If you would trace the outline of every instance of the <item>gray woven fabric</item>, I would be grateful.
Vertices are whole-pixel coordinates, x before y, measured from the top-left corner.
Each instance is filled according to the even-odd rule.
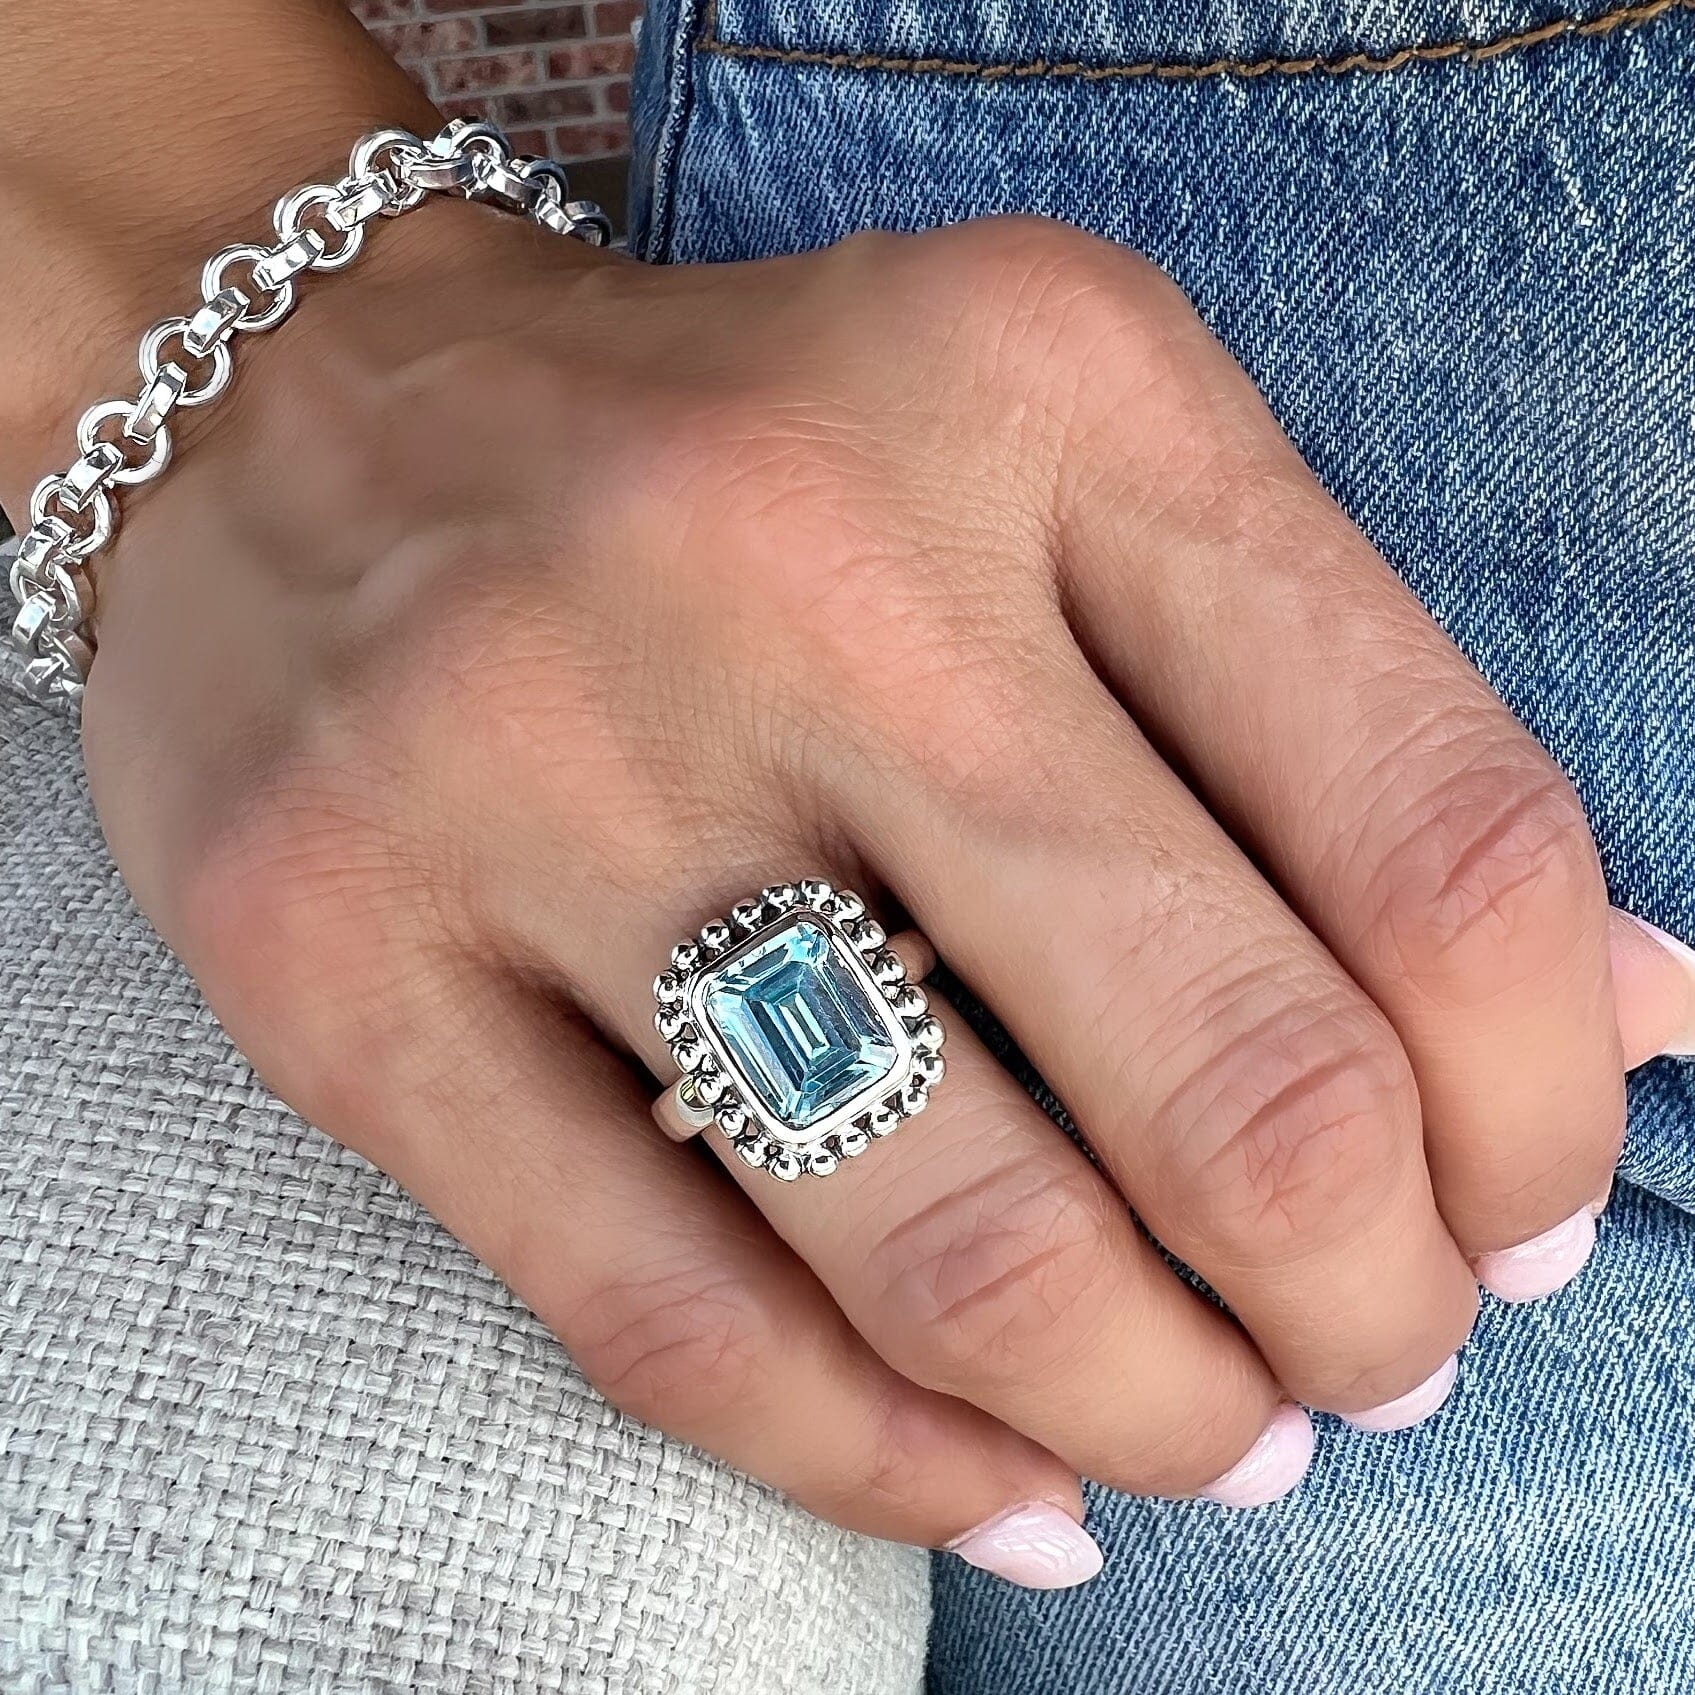
[[[624,1695],[910,1695],[920,1687],[929,1594],[924,1556],[830,1531],[737,1474],[616,1414],[591,1392],[538,1324],[444,1232],[365,1162],[310,1131],[259,1085],[127,898],[100,845],[69,727],[15,697],[0,677],[0,1481],[0,1691],[276,1691],[294,1695],[604,1691]]]

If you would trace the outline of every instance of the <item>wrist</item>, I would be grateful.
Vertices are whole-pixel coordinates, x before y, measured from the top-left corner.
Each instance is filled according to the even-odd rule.
[[[441,120],[433,107],[347,16],[308,15],[262,0],[240,19],[243,60],[220,77],[216,64],[183,62],[195,45],[191,28],[155,28],[138,60],[123,51],[136,23],[114,10],[101,26],[121,76],[95,69],[65,90],[46,86],[0,115],[0,238],[13,256],[0,306],[0,499],[15,518],[35,479],[65,456],[76,417],[92,398],[133,389],[135,340],[148,324],[193,300],[205,257],[234,241],[264,237],[275,198],[297,183],[335,174],[352,141],[369,128],[398,124],[432,134]],[[185,90],[206,86],[209,75],[218,83],[204,100],[185,100]],[[99,112],[98,146],[89,148],[87,111]]]
[[[102,399],[83,413],[76,431],[82,450],[68,469],[45,480],[29,512],[35,524],[17,558],[29,585],[14,590],[23,606],[13,639],[30,658],[26,683],[42,699],[62,695],[79,702],[92,658],[93,613],[87,586],[87,560],[106,551],[120,507],[119,485],[152,481],[165,467],[177,435],[166,424],[221,396],[235,370],[231,343],[239,333],[271,329],[294,310],[298,285],[312,270],[335,271],[361,257],[365,237],[380,221],[419,208],[437,196],[487,198],[489,207],[459,206],[469,217],[490,219],[487,244],[451,221],[446,261],[402,275],[413,310],[364,301],[365,319],[393,355],[392,324],[413,336],[429,317],[430,287],[451,289],[466,279],[466,255],[483,245],[502,249],[495,229],[513,230],[512,213],[558,237],[599,245],[609,228],[597,210],[566,204],[564,178],[546,162],[513,155],[504,139],[484,126],[453,124],[426,145],[401,130],[378,128],[353,148],[347,170],[322,183],[297,185],[276,201],[273,242],[225,246],[201,275],[202,305],[159,322],[141,342],[139,399]],[[480,289],[470,296],[478,336],[487,332],[489,315],[478,311]],[[228,284],[227,266],[249,265],[252,279]],[[370,373],[381,390],[383,363],[379,358]],[[298,353],[277,369],[301,368]],[[107,426],[128,436],[96,438]],[[421,279],[426,310],[417,310]]]

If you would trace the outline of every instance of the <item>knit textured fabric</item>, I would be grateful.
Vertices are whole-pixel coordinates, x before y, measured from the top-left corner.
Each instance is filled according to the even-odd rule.
[[[258,1082],[128,897],[100,842],[69,723],[17,696],[15,667],[0,680],[0,1319],[0,1687],[10,1695],[277,1691],[279,1695],[516,1695],[530,1690],[672,1695],[910,1695],[921,1687],[929,1588],[924,1555],[833,1531],[741,1475],[615,1412],[589,1388],[551,1337],[468,1253],[367,1162],[309,1129]]]

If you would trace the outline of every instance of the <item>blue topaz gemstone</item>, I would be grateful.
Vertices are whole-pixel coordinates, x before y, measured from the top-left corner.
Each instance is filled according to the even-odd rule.
[[[701,1017],[767,1115],[799,1131],[822,1122],[891,1077],[905,1056],[889,1015],[826,925],[808,915],[799,917],[758,938],[706,978],[700,1004]]]

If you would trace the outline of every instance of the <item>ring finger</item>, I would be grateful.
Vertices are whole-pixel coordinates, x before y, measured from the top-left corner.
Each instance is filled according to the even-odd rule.
[[[862,1337],[906,1378],[984,1409],[1089,1476],[1136,1493],[1203,1494],[1242,1507],[1274,1498],[1298,1482],[1311,1455],[1311,1425],[1285,1398],[1254,1346],[1225,1314],[1180,1281],[1136,1228],[1120,1196],[957,1021],[949,1034],[947,1074],[916,1123],[820,1180],[784,1184],[739,1162],[716,1131],[707,1138],[783,1239],[811,1266]],[[614,1029],[663,1077],[676,1068],[648,1016],[645,977],[670,953],[656,911],[685,935],[768,879],[772,865],[793,865],[793,844],[776,845],[704,891],[676,888],[602,933],[610,946],[591,961],[564,913],[559,933],[538,934],[531,912],[531,945],[624,990],[603,1002]]]

